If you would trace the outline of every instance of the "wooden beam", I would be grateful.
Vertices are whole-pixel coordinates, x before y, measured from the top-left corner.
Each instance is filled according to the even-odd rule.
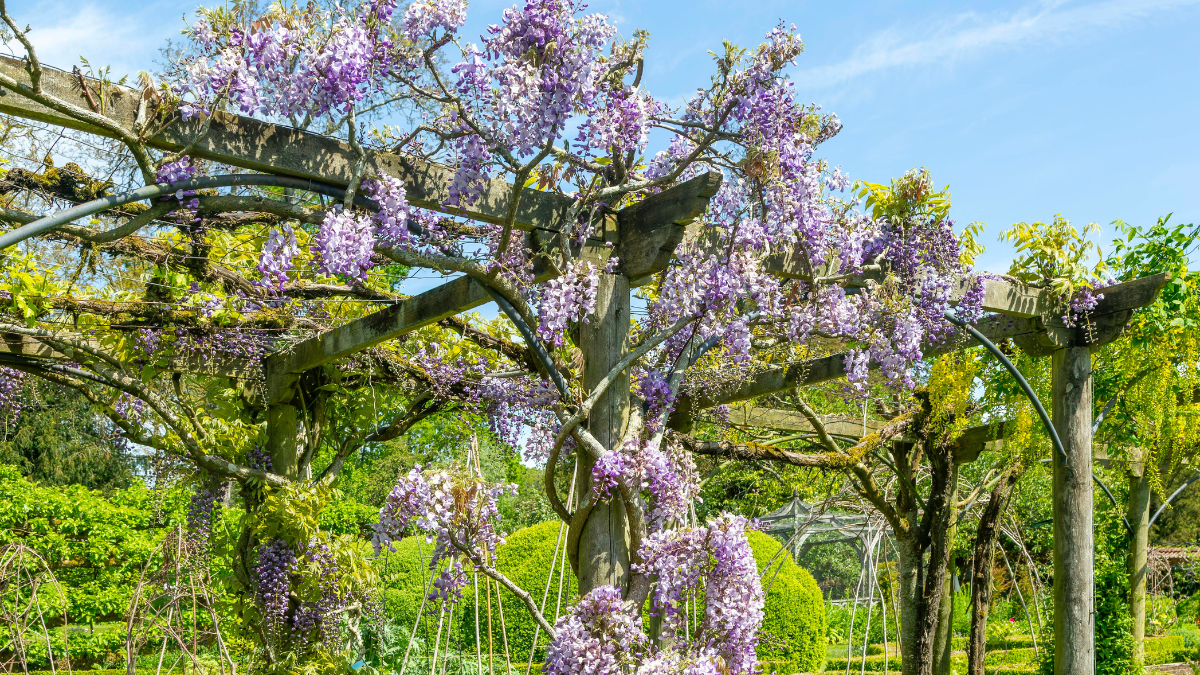
[[[800,413],[788,410],[758,407],[744,404],[729,407],[728,424],[737,427],[757,428],[788,432],[809,433],[814,431],[806,418]],[[969,428],[964,431],[955,442],[955,463],[961,464],[975,461],[982,452],[998,450],[1004,448],[1004,435],[1007,427],[1005,422]],[[852,439],[861,439],[864,435],[864,420],[860,417],[837,415],[823,415],[822,420],[826,430],[831,435]],[[887,420],[867,419],[865,423],[866,434],[875,433],[887,424]]]
[[[234,378],[244,378],[250,373],[253,365],[249,359],[219,355],[193,355],[185,357],[176,357],[169,359],[163,369],[167,372]],[[0,353],[19,355],[38,359],[57,360],[71,360],[66,356],[32,337],[5,332],[0,338]],[[104,348],[98,341],[89,341],[97,348]]]
[[[738,427],[760,428],[793,433],[815,433],[813,427],[801,413],[789,410],[759,407],[744,403],[728,407],[728,421],[730,425]],[[849,438],[859,438],[863,436],[864,423],[861,417],[838,415],[823,415],[821,420],[827,432],[832,435]],[[866,423],[867,433],[875,432],[887,422],[867,418]]]
[[[1014,340],[1023,350],[1035,356],[1046,356],[1060,349],[1075,346],[1096,347],[1110,342],[1120,336],[1126,328],[1134,310],[1153,303],[1158,293],[1170,280],[1169,273],[1160,273],[1115,285],[1102,291],[1104,296],[1093,310],[1080,319],[1075,326],[1067,327],[1062,316],[1046,314],[1035,320],[1036,331]]]
[[[305,371],[353,354],[446,318],[490,302],[491,298],[479,282],[463,276],[361,318],[349,322],[296,344],[286,350],[273,353],[266,358],[270,402],[278,402],[284,391],[274,391],[278,385],[285,388],[291,383],[285,382],[275,385],[272,380],[285,374],[297,375]]]
[[[845,354],[840,353],[796,363],[788,367],[763,371],[734,389],[707,391],[698,395],[680,394],[675,413],[668,422],[671,428],[683,430],[689,428],[691,411],[753,399],[761,396],[836,379],[845,376]],[[1000,317],[984,318],[977,328],[988,338],[995,341],[1031,333],[1037,330],[1031,319]],[[965,331],[956,330],[939,345],[925,345],[923,351],[927,357],[977,345]],[[869,367],[876,368],[877,364],[873,361]]]
[[[269,387],[272,402],[287,395],[283,389],[291,385],[283,374],[298,374],[384,342],[443,319],[491,302],[491,298],[480,284],[465,277],[460,277],[435,288],[296,344],[285,352],[270,355],[267,360],[268,381],[276,383]],[[721,181],[720,173],[710,172],[646,199],[618,214],[615,230],[605,232],[605,239],[618,242],[611,249],[604,243],[590,241],[584,246],[583,257],[601,263],[610,254],[622,256],[619,264],[632,275],[645,276],[661,270],[669,259],[686,226],[702,213]],[[540,230],[527,234],[531,249],[550,252],[559,245],[554,235]],[[559,275],[559,271],[539,258],[534,282],[544,282]]]
[[[836,379],[845,375],[844,354],[835,354],[763,372],[732,390],[706,392],[697,396],[682,393],[668,426],[677,429],[686,429],[690,424],[690,411],[749,400],[764,395]],[[1153,303],[1159,289],[1167,283],[1169,275],[1159,274],[1116,285],[1106,290],[1105,297],[1090,315],[1094,325],[1118,318],[1122,327],[1132,309]],[[998,316],[984,318],[976,328],[993,342],[1011,338],[1019,345],[1055,340],[1048,333],[1046,323],[1042,319]],[[965,331],[957,329],[939,345],[923,345],[923,353],[928,357],[978,345]],[[1073,332],[1073,336],[1086,335],[1086,325]],[[877,364],[872,362],[869,367],[876,368]]]
[[[189,154],[244,169],[298,177],[344,186],[349,182],[356,155],[347,143],[327,136],[216,111],[204,136],[202,120],[176,121],[145,142],[153,147],[173,153],[193,143]],[[368,170],[402,179],[405,185],[409,202],[417,206],[492,223],[502,223],[506,215],[512,185],[498,178],[487,183],[478,202],[463,210],[445,205],[454,176],[454,169],[385,152],[367,151]],[[558,230],[574,200],[567,196],[525,188],[518,207],[517,228]],[[0,88],[0,112],[112,138],[113,133],[45,107],[13,91]],[[144,107],[139,111],[140,93],[125,87],[106,87],[103,113],[120,126],[135,133],[145,117]],[[91,108],[75,75],[44,65],[41,83],[44,92],[86,110]],[[30,85],[24,61],[0,56],[0,72],[21,84]],[[97,91],[98,82],[84,79]]]
[[[619,258],[617,272],[633,280],[642,279],[665,269],[686,232],[687,227],[703,214],[712,196],[716,194],[722,182],[722,175],[718,172],[707,172],[623,209],[617,214],[619,240],[612,253]]]

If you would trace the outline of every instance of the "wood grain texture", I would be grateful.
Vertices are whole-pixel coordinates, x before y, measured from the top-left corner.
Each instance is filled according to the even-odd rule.
[[[216,112],[207,131],[201,138],[202,120],[177,121],[145,141],[149,146],[174,152],[196,141],[190,154],[240,168],[274,174],[294,176],[342,186],[348,185],[356,155],[347,143],[334,138],[232,114]],[[478,202],[466,208],[445,206],[454,174],[453,168],[384,152],[368,151],[367,162],[368,171],[393,176],[404,181],[408,199],[413,205],[493,223],[502,222],[506,216],[511,186],[503,180],[488,181]],[[559,229],[573,201],[570,197],[525,188],[518,206],[517,225],[520,229]],[[8,90],[0,90],[0,112],[108,137],[114,135],[102,128],[78,121]],[[139,91],[114,86],[102,112],[126,130],[134,131],[139,120]],[[43,65],[42,87],[46,93],[84,109],[90,108],[75,75]],[[22,61],[0,56],[0,72],[25,85],[30,83]]]
[[[1066,452],[1065,464],[1056,456],[1053,461],[1054,573],[1054,595],[1055,675],[1091,675],[1095,666],[1094,637],[1095,618],[1093,593],[1094,571],[1093,494],[1091,430],[1093,406],[1091,356],[1089,347],[1070,347],[1054,352],[1052,359],[1053,421]]]

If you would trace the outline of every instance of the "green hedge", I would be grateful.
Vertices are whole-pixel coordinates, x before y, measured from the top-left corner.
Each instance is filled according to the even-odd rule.
[[[788,554],[781,555],[763,579],[764,587],[770,586],[766,599],[759,651],[760,659],[771,664],[779,672],[819,672],[825,659],[826,616],[822,593],[809,573],[796,565]],[[577,583],[568,566],[563,580],[558,566],[552,565],[560,523],[547,522],[514,532],[498,550],[497,568],[518,585],[531,593],[539,606],[552,566],[555,570],[546,604],[546,618],[553,623],[560,581],[563,589],[559,615],[578,600]],[[428,569],[420,559],[417,538],[409,537],[396,545],[397,552],[384,554],[376,564],[385,581],[385,610],[394,621],[411,628],[420,604]],[[528,661],[536,625],[522,604],[510,591],[501,591],[510,656],[514,663]],[[456,613],[451,640],[474,652],[475,629],[474,588],[468,583]],[[780,548],[780,543],[764,533],[751,531],[747,537],[761,571]],[[503,654],[503,639],[499,624],[499,610],[493,586],[492,612],[493,646],[497,654]],[[479,604],[480,635],[486,651],[487,604],[486,597]],[[545,633],[539,636],[534,662],[544,660]],[[427,556],[431,547],[422,540],[420,546]],[[437,624],[432,621],[430,640]]]
[[[763,577],[764,590],[768,590],[764,610],[764,621],[760,633],[759,658],[764,661],[788,663],[793,672],[813,672],[821,670],[824,664],[827,628],[827,619],[823,595],[810,573],[796,565],[788,552],[782,552]],[[761,573],[782,546],[778,541],[761,532],[749,531],[748,539]],[[771,672],[764,667],[765,674]]]

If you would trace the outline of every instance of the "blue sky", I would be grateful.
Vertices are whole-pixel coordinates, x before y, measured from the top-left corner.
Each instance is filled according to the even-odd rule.
[[[1200,33],[1200,0],[951,3],[936,1],[827,2],[594,0],[590,9],[607,13],[625,35],[640,27],[652,33],[645,83],[658,98],[674,103],[707,81],[713,65],[707,51],[719,49],[723,38],[752,48],[779,19],[796,25],[809,47],[791,73],[802,97],[838,114],[845,125],[841,134],[821,148],[822,155],[857,179],[883,181],[915,166],[928,166],[938,184],[950,184],[954,216],[959,222],[984,221],[988,250],[980,266],[1004,272],[1012,251],[994,239],[1000,230],[1016,221],[1046,220],[1060,212],[1080,226],[1094,220],[1106,227],[1099,240],[1108,243],[1114,218],[1144,224],[1171,211],[1180,222],[1200,222],[1200,131],[1196,110],[1200,92],[1200,57],[1194,37]],[[44,62],[67,68],[82,54],[95,64],[112,64],[118,73],[152,68],[159,47],[178,33],[191,2],[9,0],[9,10],[19,22],[34,25],[32,36]],[[477,35],[513,1],[477,0],[471,4],[466,36]]]

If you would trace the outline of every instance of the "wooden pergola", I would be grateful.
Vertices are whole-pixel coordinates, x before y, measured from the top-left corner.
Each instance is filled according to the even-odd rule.
[[[1051,310],[1051,302],[1044,290],[990,278],[985,283],[984,311],[994,314],[977,327],[989,340],[1011,339],[1028,353],[1053,359],[1053,422],[1066,452],[1065,461],[1053,461],[1056,673],[1091,674],[1094,663],[1092,440],[1092,393],[1091,350],[1119,337],[1133,310],[1151,303],[1167,278],[1161,274],[1107,288],[1085,327],[1068,328]],[[621,262],[614,273],[601,276],[595,320],[581,328],[585,388],[592,388],[629,350],[630,290],[666,267],[674,251],[720,186],[721,174],[708,172],[622,210],[600,214],[582,255],[597,262],[616,254]],[[294,397],[303,378],[325,365],[492,301],[482,284],[464,275],[272,354],[265,361],[266,387],[256,395],[267,412],[270,452],[276,473],[295,479],[302,412]],[[342,187],[348,185],[356,155],[347,142],[219,111],[208,120],[177,121],[156,130],[138,91],[112,86],[104,114],[132,133],[146,135],[148,145],[167,151],[181,151],[240,169],[295,177]],[[492,223],[503,221],[513,186],[494,179],[476,204],[466,209],[445,207],[454,171],[385,152],[367,153],[368,170],[401,178],[415,206]],[[696,412],[843,377],[846,355],[835,354],[761,372],[735,390],[682,395],[669,425],[676,430],[689,430]],[[629,577],[629,563],[623,510],[612,503],[598,506],[588,515],[580,540],[580,591]],[[516,221],[533,251],[548,251],[560,246],[557,236],[572,200],[567,196],[529,189],[522,191]],[[0,113],[111,137],[110,131],[37,103],[10,90],[0,89]],[[611,387],[589,417],[590,430],[603,445],[618,439],[628,406],[628,377]],[[46,68],[40,86],[53,95],[87,109],[88,102],[76,76]],[[795,413],[748,408],[739,422],[753,426],[802,429],[804,422]],[[42,358],[62,356],[27,338],[9,337],[0,351]],[[245,363],[235,361],[173,364],[178,369],[233,376],[245,371]],[[971,431],[962,442],[962,460],[969,461],[995,441],[985,429]],[[977,345],[965,331],[957,329],[945,343],[927,346],[927,356]],[[0,74],[26,85],[29,80],[23,61],[0,57]],[[768,269],[783,277],[801,277],[799,264],[783,254],[771,258]],[[547,264],[535,270],[538,282],[554,278],[560,271]],[[590,480],[590,460],[581,456],[580,481]]]

